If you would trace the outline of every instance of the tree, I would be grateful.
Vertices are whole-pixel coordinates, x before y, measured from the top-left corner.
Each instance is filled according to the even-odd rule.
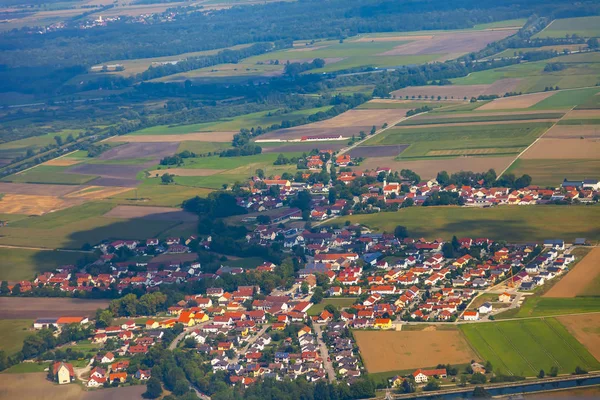
[[[409,236],[408,233],[408,231],[406,227],[401,225],[397,225],[394,231],[394,236],[399,239],[403,239]]]
[[[543,379],[545,376],[545,371],[542,369],[541,369],[538,374],[538,378]]]
[[[359,133],[359,137],[361,141],[362,140],[366,138],[366,134],[365,132],[361,130]]]
[[[301,286],[301,290],[303,294],[307,295],[309,291],[309,287],[307,282],[303,282]]]
[[[590,38],[587,42],[589,48],[592,49],[597,49],[600,45],[598,39],[599,38]]]
[[[264,179],[265,175],[263,170],[261,169],[256,169],[255,174],[258,178],[263,179]]]
[[[173,392],[176,396],[181,396],[185,394],[189,391],[189,383],[185,379],[183,380],[178,380],[175,385]]]
[[[426,391],[433,391],[438,390],[440,389],[440,385],[438,381],[434,379],[432,379],[428,381],[423,390]]]
[[[148,379],[146,392],[143,395],[144,398],[154,399],[160,397],[162,393],[162,387],[160,382],[159,379],[153,376],[149,379]]]
[[[63,145],[63,140],[61,136],[57,135],[54,137],[55,143],[56,141],[57,146],[60,146],[59,147]]]
[[[552,366],[550,370],[550,371],[549,375],[552,377],[556,377],[558,374],[558,367],[556,366]]]
[[[487,373],[491,373],[493,370],[493,366],[491,362],[489,361],[486,362],[484,367]]]
[[[436,179],[439,184],[444,186],[448,184],[450,180],[450,179],[449,175],[447,171],[441,171],[437,174],[437,178]]]
[[[370,134],[372,135],[376,133],[376,129],[377,130],[375,125],[373,125],[371,129]]]
[[[98,309],[96,313],[96,327],[100,328],[104,328],[110,326],[113,320],[113,315],[110,310],[108,310]]]
[[[166,173],[162,175],[161,179],[161,183],[164,184],[169,184],[173,182],[174,182],[173,175],[168,173]]]
[[[470,383],[475,384],[482,384],[486,383],[487,379],[485,375],[481,373],[477,372],[479,373],[475,373],[471,376]]]
[[[473,397],[482,398],[490,398],[491,396],[486,390],[485,388],[479,386],[475,388],[473,392]]]
[[[575,369],[574,373],[575,375],[586,374],[588,373],[588,371],[584,369],[579,366],[578,365]]]

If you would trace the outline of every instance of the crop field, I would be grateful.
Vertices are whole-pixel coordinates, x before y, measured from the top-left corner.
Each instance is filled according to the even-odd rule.
[[[264,153],[276,153],[305,152],[309,152],[315,149],[322,150],[329,150],[338,151],[348,146],[346,140],[341,140],[337,141],[304,142],[286,142],[282,143],[272,142],[260,143]]]
[[[72,173],[66,173],[67,167],[49,166],[41,165],[20,173],[8,176],[2,179],[1,181],[17,183],[36,183],[49,184],[72,185],[79,185],[84,184],[98,177],[96,175],[92,175]]]
[[[514,109],[521,109],[528,108],[533,106],[539,102],[549,97],[554,93],[551,92],[542,92],[538,93],[528,94],[517,96],[513,96],[496,99],[482,106],[477,110],[491,110]]]
[[[598,176],[598,171],[600,171],[600,160],[596,159],[526,159],[518,158],[511,166],[507,172],[520,176],[524,174],[529,174],[532,178],[532,183],[544,187],[548,186],[557,188],[564,179],[581,179]]]
[[[213,142],[191,141],[183,141],[178,145],[177,152],[189,151],[198,154],[205,154],[211,152],[220,152],[226,149],[231,147],[231,143],[227,142]]]
[[[489,149],[498,149],[494,153],[488,152],[484,154],[508,154],[519,153],[515,148],[527,146],[551,126],[551,123],[543,122],[533,123],[503,124],[476,124],[465,126],[430,126],[423,128],[402,128],[398,127],[388,130],[374,138],[367,141],[365,145],[376,145],[411,144],[401,155],[402,158],[418,158],[431,156],[430,152],[440,150],[459,150],[484,148]]]
[[[80,386],[75,384],[65,385],[58,385],[47,380],[47,372],[38,372],[36,373],[22,373],[0,374],[0,398],[7,399],[22,398],[52,400],[81,400],[84,392]]]
[[[211,143],[215,142],[225,144],[230,144],[233,137],[239,131],[215,132],[206,131],[208,132],[201,132],[181,134],[137,134],[133,133],[129,135],[111,137],[107,142],[111,142],[144,143],[179,143],[183,144],[187,142],[207,142]]]
[[[164,207],[118,205],[103,215],[108,218],[122,218],[126,219],[135,218],[141,218],[153,220],[164,220],[171,221],[192,222],[198,219],[196,215],[182,210],[178,208]]]
[[[600,363],[556,320],[552,318],[531,320],[470,324],[461,324],[460,327],[471,345],[483,359],[492,363],[495,372],[523,376],[536,376],[541,369],[548,371],[551,367],[556,366],[561,374],[568,374],[573,372],[577,366],[590,370],[596,370],[600,368]]]
[[[95,258],[92,254],[83,252],[65,252],[49,250],[36,250],[17,248],[0,247],[0,280],[15,281],[34,278],[35,274],[53,270],[59,266],[75,264],[79,260],[86,257]]]
[[[566,50],[570,52],[573,51],[578,51],[587,49],[587,44],[574,44],[572,45],[554,45],[544,46],[533,48],[510,48],[503,51],[492,56],[494,58],[513,57],[518,54],[523,53],[534,51],[553,51],[562,52]]]
[[[445,100],[465,100],[482,95],[503,95],[507,92],[515,91],[521,82],[521,78],[501,79],[500,78],[483,83],[469,83],[440,86],[417,86],[404,88],[390,93],[394,98],[407,99],[438,98],[438,96]],[[457,78],[456,82],[460,82]]]
[[[437,108],[450,105],[456,104],[456,102],[444,101],[417,101],[407,100],[385,99],[374,99],[361,105],[356,109],[396,109],[394,108],[405,109],[409,108],[413,109],[418,108],[425,106],[432,108]]]
[[[505,240],[509,236],[512,241],[525,243],[540,242],[546,239],[558,237],[570,242],[578,237],[585,237],[592,241],[600,240],[600,234],[596,222],[600,217],[600,207],[529,206],[505,206],[492,208],[432,207],[414,207],[403,209],[394,213],[382,213],[348,216],[341,219],[365,225],[380,232],[393,232],[397,225],[406,226],[411,237],[422,237],[433,239],[440,237],[450,239],[454,234],[458,237],[487,237],[497,240]],[[428,220],[425,225],[422,220]]]
[[[581,104],[584,104],[592,98],[597,98],[597,94],[600,92],[600,88],[584,88],[586,89],[566,90],[557,92],[548,98],[538,103],[530,109],[540,110],[549,109],[558,109],[577,106]]]
[[[529,296],[524,302],[520,308],[506,311],[496,315],[496,319],[520,318],[535,317],[541,317],[558,316],[570,314],[580,314],[600,312],[600,303],[597,297],[554,298],[534,296]]]
[[[598,360],[600,360],[600,314],[587,314],[585,315],[577,315],[556,317],[575,338],[586,347],[589,352]]]
[[[592,125],[580,125],[582,126],[562,125],[558,124],[548,131],[544,136],[544,138],[571,139],[600,139],[600,126]]]
[[[52,196],[20,195],[22,194],[4,194],[0,199],[0,213],[9,214],[40,215],[73,206],[82,202],[75,199],[63,199],[58,197]]]
[[[600,265],[600,248],[593,248],[586,256],[556,284],[547,292],[542,296],[553,298],[572,298],[580,295],[585,292],[590,284],[595,285],[595,281],[600,275],[600,268],[597,267]]]
[[[456,330],[410,331],[372,331],[354,330],[353,334],[358,346],[366,368],[369,373],[375,373],[389,371],[434,367],[439,364],[463,364],[479,358],[469,345],[460,331]]]
[[[525,160],[534,159],[596,159],[600,153],[600,141],[596,139],[554,139],[544,137],[537,142],[520,157]]]
[[[393,157],[397,156],[403,152],[409,145],[385,145],[383,146],[360,146],[353,149],[349,152],[350,156],[354,158],[357,157],[367,158],[370,157]]]
[[[552,120],[561,118],[564,114],[560,112],[549,113],[483,113],[471,112],[473,113],[449,114],[426,114],[421,117],[413,118],[401,122],[396,126],[423,125],[430,125],[447,124],[495,122],[495,121],[508,122],[514,121],[514,123],[526,121],[527,122],[536,122],[533,120]]]
[[[541,32],[540,32],[533,37],[545,38],[543,37],[560,38],[564,37],[568,34],[572,35],[575,34],[584,37],[600,37],[600,17],[593,16],[591,17],[584,17],[560,19],[555,20]]]
[[[51,318],[65,316],[93,316],[98,308],[105,308],[110,304],[108,300],[83,299],[71,298],[46,298],[42,301],[25,301],[21,298],[13,297],[4,297],[0,299],[0,319],[35,319],[41,317],[46,317]]]
[[[21,350],[22,348],[23,341],[28,335],[32,334],[32,328],[33,320],[27,319],[18,319],[16,320],[0,320],[0,335],[3,339],[0,342],[0,350],[5,351],[7,355],[11,355]]]
[[[75,138],[79,134],[80,130],[71,129],[73,130],[62,130],[58,132],[54,132],[44,135],[31,137],[14,141],[0,143],[0,158],[12,159],[18,156],[22,156],[26,154],[27,150],[31,149],[31,150],[36,151],[50,144],[55,144],[54,136],[60,136],[64,141],[71,133]]]
[[[188,187],[177,185],[161,185],[155,180],[146,179],[140,185],[133,190],[117,195],[112,198],[105,201],[121,204],[153,206],[179,207],[183,201],[196,196],[204,197],[213,190],[212,189]]]

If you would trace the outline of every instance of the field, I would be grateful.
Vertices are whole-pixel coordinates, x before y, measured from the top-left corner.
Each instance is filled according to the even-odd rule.
[[[98,177],[94,175],[71,173],[66,173],[67,167],[41,165],[36,167],[8,177],[2,178],[2,181],[18,183],[35,183],[50,184],[73,185],[79,185],[84,184]]]
[[[119,205],[107,212],[103,217],[112,218],[122,218],[126,219],[135,218],[141,218],[153,220],[158,220],[192,222],[196,220],[197,216],[191,213],[182,210],[178,208],[161,207],[139,206]]]
[[[580,159],[520,159],[515,161],[507,172],[515,174],[515,176],[520,176],[524,174],[529,174],[532,178],[533,184],[543,186],[558,187],[564,179],[581,179],[598,176],[600,169],[600,160]]]
[[[520,308],[509,310],[496,315],[496,319],[522,318],[533,317],[539,317],[560,316],[570,314],[582,314],[596,312],[600,312],[600,303],[597,297],[554,298],[542,297],[533,295],[527,298]]]
[[[89,253],[79,252],[67,252],[44,250],[38,250],[0,247],[0,280],[16,281],[33,278],[36,273],[50,271],[62,265],[66,265],[75,264],[78,260],[87,256],[92,257],[93,255]]]
[[[533,320],[469,324],[461,324],[460,327],[470,343],[484,360],[491,362],[494,367],[494,372],[524,376],[536,376],[541,369],[549,371],[552,366],[557,366],[560,374],[568,374],[573,372],[577,366],[590,370],[596,370],[600,368],[600,363],[556,320],[551,318]]]
[[[537,112],[523,111],[501,112],[479,112],[480,108],[476,111],[465,113],[444,113],[442,109],[435,113],[428,113],[419,115],[401,122],[396,126],[429,125],[436,125],[465,124],[472,123],[501,122],[505,123],[510,122],[516,123],[523,122],[536,122],[533,120],[555,120],[562,117],[566,114],[560,111],[552,112]]]
[[[401,159],[433,157],[441,154],[435,152],[442,150],[468,150],[479,149],[479,152],[457,152],[457,154],[474,154],[497,155],[516,154],[530,144],[552,125],[548,122],[533,122],[529,123],[513,123],[506,124],[496,123],[492,124],[476,123],[469,125],[457,126],[453,124],[422,127],[395,127],[367,141],[365,145],[411,144],[401,155]]]
[[[414,369],[428,367],[434,367],[439,364],[462,364],[478,358],[459,330],[427,331],[368,331],[354,330],[353,334],[359,348],[362,358],[369,373],[376,373],[390,371]]]
[[[398,108],[402,109],[411,108],[417,108],[421,107],[426,106],[433,108],[438,108],[443,106],[447,106],[452,104],[456,104],[455,102],[445,101],[417,101],[407,100],[385,99],[374,99],[361,105],[356,109],[389,109]]]
[[[331,305],[335,306],[338,310],[342,308],[350,307],[351,305],[355,303],[356,299],[354,298],[339,298],[334,297],[330,298],[325,298],[321,303],[313,305],[308,311],[308,315],[314,316],[320,314],[324,310],[326,305]],[[231,265],[228,262],[227,265]]]
[[[109,139],[108,142],[146,143],[175,143],[196,142],[225,143],[229,144],[237,132],[235,131],[230,131],[228,132],[201,132],[181,134],[153,134],[133,133],[129,135],[121,136],[116,136]]]
[[[0,342],[0,350],[6,351],[6,354],[11,355],[21,350],[22,348],[23,341],[28,335],[32,334],[31,327],[32,329],[33,320],[27,319],[14,319],[10,320],[0,320],[0,337],[4,338]]]
[[[555,285],[550,290],[544,294],[544,297],[557,298],[573,298],[585,292],[590,284],[593,284],[597,277],[600,276],[600,248],[594,248],[571,270]],[[596,295],[600,294],[596,289]]]
[[[542,38],[546,37],[559,38],[564,37],[568,34],[572,35],[575,34],[584,37],[600,37],[600,17],[594,16],[590,17],[570,18],[555,20],[541,32],[533,36]]]
[[[49,133],[45,135],[31,137],[14,141],[0,143],[0,159],[13,159],[18,156],[22,156],[26,154],[27,150],[31,149],[32,151],[36,151],[50,144],[54,144],[55,142],[54,136],[59,136],[64,140],[70,135],[76,136],[82,131],[73,129],[74,130],[63,130],[56,132]]]
[[[371,157],[393,157],[397,156],[403,152],[409,145],[385,145],[383,146],[360,146],[353,149],[348,152],[352,158],[360,157],[364,158]]]
[[[586,315],[565,316],[557,317],[557,318],[576,339],[585,346],[592,355],[598,360],[600,360],[600,314],[588,314]]]
[[[600,217],[600,207],[531,206],[506,206],[482,209],[451,207],[410,207],[394,213],[383,213],[349,216],[333,222],[342,223],[346,220],[362,224],[379,231],[392,232],[398,224],[406,226],[411,237],[422,237],[433,239],[440,237],[450,239],[454,234],[458,237],[486,237],[498,240],[505,240],[509,236],[511,241],[524,243],[539,242],[549,238],[562,238],[568,242],[578,237],[585,237],[592,241],[600,240],[600,234],[596,222]]]
[[[477,110],[491,110],[514,109],[519,109],[528,108],[533,106],[539,102],[549,97],[554,93],[550,92],[541,92],[539,93],[529,94],[518,96],[505,97],[493,100],[493,101],[482,106]]]
[[[544,137],[537,142],[523,154],[520,158],[524,160],[535,159],[588,159],[595,160],[600,152],[600,141],[596,139],[579,138],[575,139],[554,139]],[[586,135],[583,129],[581,134]]]
[[[507,92],[515,91],[521,82],[520,78],[507,78],[484,83],[456,85],[434,86],[417,86],[404,88],[390,93],[395,98],[413,99],[430,98],[438,98],[438,96],[445,100],[465,100],[482,95],[503,95]]]
[[[46,317],[51,318],[65,316],[93,316],[98,308],[107,308],[109,300],[94,300],[70,298],[45,298],[39,301],[25,301],[21,298],[13,297],[2,297],[0,300],[0,319],[20,320],[26,318],[35,319],[41,317]]]
[[[574,51],[578,51],[587,49],[587,44],[576,44],[574,45],[552,45],[533,48],[510,48],[503,51],[492,56],[494,58],[513,57],[517,54],[529,52],[534,51],[553,51],[562,52],[566,50],[570,52]]]

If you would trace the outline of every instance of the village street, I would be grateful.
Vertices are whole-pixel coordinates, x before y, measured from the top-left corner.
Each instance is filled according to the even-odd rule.
[[[329,382],[333,382],[336,376],[335,373],[332,362],[330,360],[328,351],[325,343],[322,338],[321,325],[317,324],[313,324],[313,327],[318,344],[320,349],[321,357],[323,361],[323,364],[327,374]]]
[[[239,362],[240,355],[245,355],[251,345],[256,342],[257,339],[266,333],[267,329],[270,328],[271,324],[265,324],[257,333],[257,334],[250,338],[248,342],[243,348],[238,351],[236,351],[236,355],[235,356],[232,360],[232,364],[238,364]]]

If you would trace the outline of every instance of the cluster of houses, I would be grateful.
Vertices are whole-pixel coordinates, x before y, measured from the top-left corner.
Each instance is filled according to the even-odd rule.
[[[352,336],[348,334],[349,322],[343,319],[336,320],[331,320],[327,325],[325,329],[324,337],[328,347],[328,353],[337,377],[351,382],[361,376],[362,372],[358,348]]]

